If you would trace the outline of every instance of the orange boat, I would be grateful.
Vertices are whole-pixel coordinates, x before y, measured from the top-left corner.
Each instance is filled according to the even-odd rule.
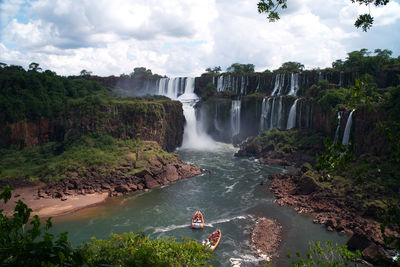
[[[210,235],[206,240],[203,240],[202,244],[208,247],[206,248],[210,250],[210,251],[214,251],[219,244],[222,236],[221,230],[219,229],[218,229]]]
[[[201,212],[199,211],[197,211],[193,216],[191,222],[191,228],[196,229],[203,229],[204,225],[204,218]]]

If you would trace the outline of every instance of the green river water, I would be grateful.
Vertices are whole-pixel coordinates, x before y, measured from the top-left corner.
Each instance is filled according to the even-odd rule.
[[[217,149],[213,151],[201,151],[185,149],[180,149],[176,151],[183,160],[213,172],[177,182],[148,192],[135,193],[125,197],[109,199],[105,202],[94,207],[84,209],[71,214],[55,218],[53,233],[69,232],[69,238],[74,247],[94,236],[99,239],[106,238],[112,233],[135,232],[141,231],[153,238],[159,238],[165,236],[172,236],[179,238],[183,235],[199,241],[205,238],[218,227],[222,232],[222,240],[215,253],[217,259],[211,263],[215,266],[257,266],[262,265],[262,258],[256,256],[250,244],[250,233],[255,221],[259,217],[273,218],[279,221],[283,228],[282,240],[277,255],[272,255],[273,262],[278,266],[290,266],[290,262],[286,257],[287,253],[304,252],[307,247],[309,239],[322,241],[329,240],[343,245],[348,238],[328,231],[321,225],[313,224],[311,217],[297,214],[293,209],[279,206],[274,202],[274,198],[266,186],[261,186],[259,181],[266,180],[269,174],[288,171],[282,168],[259,164],[257,160],[250,158],[234,158],[235,149],[231,145],[223,144],[217,144]],[[203,230],[192,230],[189,225],[191,217],[199,209],[205,216],[206,225]]]

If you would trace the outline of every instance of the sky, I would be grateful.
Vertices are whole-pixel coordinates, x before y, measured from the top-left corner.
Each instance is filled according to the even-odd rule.
[[[91,71],[93,75],[106,76],[113,75],[130,74],[135,67],[146,67],[154,73],[171,77],[199,76],[209,67],[221,66],[223,71],[233,63],[254,64],[256,71],[273,70],[279,68],[284,62],[295,61],[304,64],[307,69],[330,67],[332,62],[338,59],[345,59],[348,52],[365,48],[373,51],[378,48],[392,50],[395,57],[400,56],[400,0],[391,0],[389,4],[383,7],[370,7],[371,14],[374,18],[374,26],[366,33],[354,27],[354,23],[358,15],[369,11],[368,7],[354,4],[349,0],[289,0],[287,9],[281,12],[281,19],[277,22],[269,23],[265,14],[259,14],[257,10],[257,0],[103,0],[0,0],[0,62],[12,65],[19,65],[25,68],[32,62],[39,63],[43,70],[50,69],[60,75],[78,75],[81,70]]]

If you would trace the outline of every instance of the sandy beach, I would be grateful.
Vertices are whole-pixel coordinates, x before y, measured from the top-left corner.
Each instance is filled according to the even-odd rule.
[[[19,188],[12,191],[12,198],[5,205],[3,201],[0,204],[0,209],[5,210],[2,212],[8,216],[12,216],[17,200],[22,200],[28,207],[32,209],[32,215],[37,215],[44,218],[62,215],[81,209],[101,203],[108,197],[108,193],[98,193],[83,195],[72,195],[66,196],[66,200],[63,201],[59,198],[38,198],[37,192],[40,186],[32,186]]]

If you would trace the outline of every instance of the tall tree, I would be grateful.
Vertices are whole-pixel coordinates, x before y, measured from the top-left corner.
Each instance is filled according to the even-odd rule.
[[[282,10],[287,8],[287,0],[260,0],[257,5],[258,7],[258,12],[267,14],[267,17],[270,22],[273,22],[280,19],[278,11],[280,7]],[[360,28],[365,32],[372,27],[374,20],[370,13],[361,14],[354,23],[355,27]],[[391,0],[349,0],[353,3],[357,3],[360,5],[364,5],[369,6],[373,4],[378,7],[379,6],[383,6],[388,4]]]

